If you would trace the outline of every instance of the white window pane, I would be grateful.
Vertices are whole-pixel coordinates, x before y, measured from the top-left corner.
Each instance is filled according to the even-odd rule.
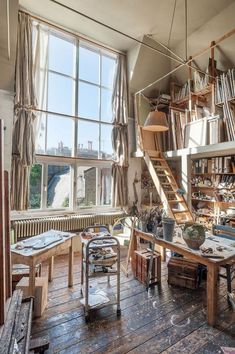
[[[38,154],[45,154],[46,152],[46,131],[47,127],[46,114],[37,112],[36,121],[36,147],[35,147],[37,155]]]
[[[78,95],[79,93],[78,103],[79,111],[78,109],[79,115],[81,117],[99,120],[99,91],[100,91],[99,87],[92,85],[80,82],[79,85],[79,90]]]
[[[78,155],[79,157],[90,158],[98,158],[99,152],[99,124],[97,123],[86,122],[79,120],[78,125]]]
[[[74,85],[75,81],[73,79],[67,78],[57,74],[49,73],[48,94],[48,110],[54,112],[62,113],[70,115],[74,115]]]
[[[100,76],[99,72],[100,60],[100,55],[97,53],[81,46],[79,48],[79,78],[82,80],[88,81],[97,84],[101,83],[99,78]]]
[[[79,166],[77,170],[77,205],[80,207],[91,207],[96,205],[96,201],[97,179],[97,169],[96,167],[86,166]]]
[[[113,58],[108,57],[106,56],[102,56],[102,77],[101,82],[102,86],[107,86],[105,87],[113,88],[113,84],[115,71],[116,67],[116,60]]]
[[[100,205],[110,205],[111,203],[111,169],[110,167],[100,168],[100,179],[99,183],[100,187]]]
[[[29,181],[29,209],[39,209],[41,206],[41,195],[42,175],[42,165],[38,164],[36,164],[31,167]]]
[[[51,208],[64,208],[69,207],[70,199],[71,174],[70,166],[66,165],[48,165],[48,170],[47,193],[47,206]]]
[[[114,128],[110,125],[101,124],[101,139],[100,154],[100,158],[105,159],[112,159],[113,155],[113,150],[111,138],[112,128]]]
[[[60,38],[56,36],[50,35],[49,42],[49,69],[74,77],[75,69],[75,58],[76,48],[75,44],[66,40]]]
[[[47,154],[49,155],[68,156],[72,156],[73,138],[73,129],[74,123],[73,119],[66,117],[65,118],[58,116],[48,115],[47,124]]]
[[[101,89],[101,121],[110,122],[112,122],[112,91],[107,89]]]

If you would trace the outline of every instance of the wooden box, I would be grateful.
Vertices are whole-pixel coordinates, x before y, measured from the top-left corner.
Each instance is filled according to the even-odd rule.
[[[35,280],[35,289],[34,310],[34,317],[40,317],[45,309],[47,305],[48,284],[48,278],[46,277],[36,277]],[[27,298],[29,295],[29,278],[27,277],[23,277],[16,286],[16,289],[21,289],[23,292],[23,298]]]
[[[144,250],[139,250],[141,251],[135,251],[134,259],[132,261],[132,267],[134,275],[140,282],[146,284],[147,282],[148,273],[150,262],[151,255],[152,253],[148,251]],[[161,267],[161,256],[158,252],[154,251],[153,259],[153,263],[150,281],[150,285],[161,281],[160,277],[161,271],[160,273]]]
[[[181,257],[171,257],[170,261],[168,263],[168,283],[172,285],[182,286],[187,288],[194,289],[198,288],[199,283],[198,264],[198,263],[191,261]]]

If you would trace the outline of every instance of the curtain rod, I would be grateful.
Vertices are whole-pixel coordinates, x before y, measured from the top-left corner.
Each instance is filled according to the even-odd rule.
[[[61,26],[51,22],[39,16],[37,16],[21,8],[21,9],[17,10],[21,13],[28,15],[32,18],[51,27],[70,35],[79,39],[81,39],[96,45],[100,47],[116,54],[120,54],[121,55],[126,56],[126,53],[115,49],[105,45],[99,42],[86,37],[86,36],[83,35],[76,32],[71,31],[73,30],[68,30],[65,28]]]

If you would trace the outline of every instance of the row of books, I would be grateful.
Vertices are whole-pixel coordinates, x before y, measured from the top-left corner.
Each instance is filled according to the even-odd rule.
[[[225,102],[226,100],[230,100],[235,97],[235,70],[234,68],[227,70],[227,73],[224,73],[216,78],[215,93],[215,102],[218,103]]]
[[[219,157],[208,159],[204,159],[194,160],[192,166],[192,173],[200,174],[201,173],[230,173],[234,171],[234,158],[230,156],[225,156],[227,157]]]
[[[189,95],[190,89],[191,89],[190,86],[190,81],[187,81],[179,90],[179,91],[174,94],[174,98],[173,99],[174,101],[178,101],[184,98]]]

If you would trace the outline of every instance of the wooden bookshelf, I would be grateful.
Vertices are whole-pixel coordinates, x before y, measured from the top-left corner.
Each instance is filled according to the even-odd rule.
[[[234,217],[226,213],[226,210],[231,206],[235,206],[235,173],[230,171],[234,171],[235,157],[234,155],[230,156],[206,157],[192,159],[191,170],[191,186],[192,194],[191,201],[196,221],[202,222],[212,227],[212,223],[217,224],[223,221],[222,220],[227,219],[232,221]],[[222,172],[216,172],[217,168]],[[209,183],[212,185],[205,185]]]

